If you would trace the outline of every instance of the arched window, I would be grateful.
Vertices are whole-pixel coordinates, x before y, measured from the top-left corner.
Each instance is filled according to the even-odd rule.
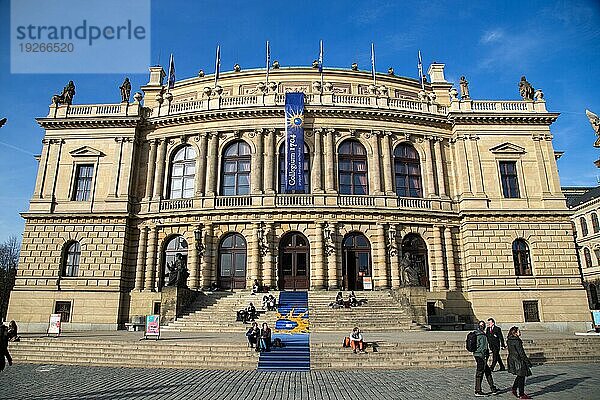
[[[241,234],[233,233],[226,236],[221,242],[219,249],[219,286],[224,289],[242,289],[246,287],[246,269],[247,247],[245,239]]]
[[[580,223],[582,232],[582,236],[587,236],[589,232],[588,233],[588,228],[587,223],[585,219],[585,217],[580,217]]]
[[[527,276],[532,275],[532,271],[531,267],[529,249],[527,243],[522,239],[518,239],[513,242],[512,247],[514,265],[515,271],[515,275],[520,276]]]
[[[600,226],[597,214],[596,213],[592,213],[591,216],[593,232],[597,234],[600,230]]]
[[[585,260],[586,268],[591,268],[592,266],[592,261],[591,254],[590,250],[586,247],[585,249],[584,247],[584,256]]]
[[[79,262],[80,264],[81,248],[80,243],[76,241],[68,243],[65,247],[63,256],[63,260],[62,277],[76,277],[78,274]]]
[[[279,149],[279,193],[285,193],[285,172],[286,168],[285,155],[285,143],[282,143]],[[304,176],[305,188],[304,193],[310,193],[310,169],[309,158],[310,156],[308,147],[305,143],[304,148]]]
[[[195,166],[196,152],[192,146],[188,145],[177,150],[173,156],[171,163],[170,174],[169,199],[190,198],[194,196],[194,183],[196,170]]]
[[[176,270],[180,267],[179,263],[187,267],[188,251],[188,243],[182,235],[178,235],[171,238],[166,244],[164,252],[164,266],[162,278],[163,286],[167,286],[171,282],[176,280],[177,276],[171,276],[172,273],[176,274]]]
[[[249,145],[243,141],[237,141],[228,145],[224,151],[221,185],[221,194],[225,196],[246,195],[250,193],[251,150]]]
[[[339,183],[339,193],[353,195],[368,195],[367,166],[367,155],[366,150],[362,144],[354,140],[349,140],[342,143],[339,148],[338,155]]]
[[[399,144],[394,151],[394,167],[396,194],[401,197],[423,197],[419,156],[416,150],[411,145],[405,144]]]

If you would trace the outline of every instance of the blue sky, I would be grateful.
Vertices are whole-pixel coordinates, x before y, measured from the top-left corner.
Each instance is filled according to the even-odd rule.
[[[596,186],[599,170],[592,164],[600,155],[592,146],[595,137],[583,110],[587,108],[600,115],[600,1],[509,1],[495,2],[455,1],[305,1],[301,2],[219,1],[152,1],[152,24],[151,28],[152,64],[156,63],[160,52],[162,64],[167,68],[168,54],[174,52],[178,79],[195,76],[200,68],[213,73],[215,45],[220,43],[222,51],[222,70],[230,70],[236,62],[244,68],[264,67],[264,49],[266,39],[271,43],[272,59],[278,59],[282,66],[309,65],[318,55],[319,39],[324,41],[326,67],[349,67],[355,60],[363,70],[370,67],[370,43],[375,42],[378,72],[384,72],[392,65],[397,75],[417,77],[416,54],[421,49],[425,68],[433,61],[446,63],[446,79],[455,83],[462,74],[469,80],[471,97],[475,99],[519,99],[517,84],[522,74],[536,87],[544,90],[548,110],[562,114],[552,128],[555,149],[566,152],[558,163],[562,186]],[[18,212],[27,211],[37,172],[37,163],[32,156],[40,153],[43,132],[33,118],[46,115],[52,94],[59,92],[70,78],[78,85],[74,104],[119,102],[119,86],[125,74],[10,74],[9,0],[0,0],[0,118],[7,117],[9,122],[0,130],[0,211],[0,243],[10,235],[21,235],[24,224]],[[147,82],[148,74],[129,74],[134,91]]]

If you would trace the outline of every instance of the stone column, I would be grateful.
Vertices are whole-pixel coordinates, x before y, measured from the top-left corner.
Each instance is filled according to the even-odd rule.
[[[265,155],[264,182],[264,190],[266,194],[272,195],[275,193],[274,182],[274,176],[275,172],[274,163],[278,165],[275,158],[276,150],[275,152],[276,140],[276,129],[270,129],[265,132],[265,136],[266,142],[264,151]]]
[[[149,236],[148,248],[146,262],[145,281],[144,290],[151,291],[155,291],[155,287],[154,285],[156,273],[156,268],[158,237],[158,232],[157,227],[153,226],[149,228],[148,238]]]
[[[371,193],[374,195],[382,195],[381,186],[381,168],[379,146],[379,132],[374,132],[369,140],[371,144],[373,151],[373,156],[371,164],[371,168],[367,168],[371,171],[370,175],[371,177],[370,181],[371,187]]]
[[[466,139],[462,136],[455,139],[454,143],[455,161],[457,173],[458,188],[457,189],[459,196],[472,195],[472,189],[471,187],[468,160],[466,156],[466,147],[465,143]]]
[[[314,231],[315,235],[314,257],[311,257],[311,274],[310,285],[311,289],[325,289],[325,284],[324,278],[325,272],[325,264],[323,256],[324,250],[323,241],[324,243],[323,228],[321,222],[316,222]]]
[[[198,162],[195,179],[195,189],[196,195],[200,196],[204,196],[206,189],[206,179],[207,155],[208,141],[207,134],[201,134],[200,137],[200,151],[197,158]]]
[[[204,245],[205,247],[200,270],[201,278],[201,284],[203,288],[209,288],[212,282],[216,280],[216,268],[211,261],[211,256],[218,253],[217,249],[215,249],[215,245],[213,238],[213,226],[210,222],[204,225]]]
[[[484,183],[483,178],[483,174],[481,168],[481,164],[479,155],[479,151],[477,142],[479,139],[479,137],[475,135],[470,136],[469,144],[472,155],[473,163],[473,167],[472,174],[474,186],[475,194],[478,196],[483,196],[485,193]]]
[[[38,168],[38,173],[36,178],[36,182],[34,192],[34,198],[43,198],[43,189],[45,182],[46,174],[48,166],[48,157],[50,149],[50,140],[44,139],[42,141],[43,146],[39,163]]]
[[[333,223],[328,225],[331,232],[332,242],[333,247],[327,250],[327,285],[329,290],[334,290],[339,288],[339,281],[337,261],[338,246],[337,233],[337,224]]]
[[[540,186],[542,190],[542,196],[547,196],[550,192],[549,181],[550,183],[551,178],[546,170],[546,165],[541,141],[545,139],[540,135],[534,135],[532,139],[533,139],[537,164],[537,169],[540,182]]]
[[[151,200],[153,196],[153,186],[155,178],[155,173],[157,150],[157,140],[155,139],[148,140],[149,150],[149,154],[147,171],[146,185],[145,196],[147,200]]]
[[[216,188],[218,166],[219,160],[218,149],[219,141],[219,137],[217,132],[209,133],[210,137],[210,143],[208,147],[207,168],[206,183],[207,181],[206,194],[208,196],[215,196],[217,192],[217,186]]]
[[[454,256],[452,236],[451,227],[447,226],[444,230],[444,238],[446,258],[447,263],[448,281],[448,286],[449,290],[453,291],[457,289],[456,273],[454,261]]]
[[[433,259],[435,275],[432,286],[436,288],[439,291],[446,289],[445,278],[445,274],[443,260],[442,241],[441,230],[442,226],[434,225],[433,228],[433,252],[434,256]]]
[[[445,183],[445,178],[443,164],[443,158],[442,154],[443,144],[443,138],[437,138],[434,143],[435,159],[437,179],[438,191],[439,196],[443,198],[447,198],[446,188]]]
[[[255,137],[256,151],[252,155],[251,178],[251,182],[250,182],[253,194],[262,194],[263,164],[264,157],[263,154],[263,138],[262,129],[257,129],[255,132]]]
[[[386,248],[385,226],[381,223],[378,223],[376,227],[376,247],[375,258],[373,267],[374,289],[382,289],[389,288],[387,269]]]
[[[163,195],[164,176],[165,172],[166,154],[166,147],[168,139],[159,139],[160,145],[158,157],[156,161],[157,168],[156,169],[154,185],[154,191],[153,200],[158,200],[162,199]]]
[[[193,245],[191,249],[191,255],[188,261],[189,279],[189,289],[195,290],[199,288],[199,274],[201,258],[199,254],[199,247],[201,243],[196,241],[196,231],[200,231],[201,238],[203,233],[201,225],[196,225],[192,233],[193,235]]]
[[[273,244],[275,228],[273,223],[269,223],[267,226],[267,231],[265,234],[267,238],[267,243],[269,248],[267,253],[262,259],[262,264],[263,268],[262,273],[262,284],[270,287],[271,288],[275,287],[274,275],[273,271],[274,263],[274,242]]]
[[[138,243],[137,261],[136,268],[136,272],[135,285],[134,290],[138,290],[141,291],[144,287],[144,273],[145,261],[147,257],[147,244],[149,227],[143,226],[140,229],[140,233]]]
[[[399,252],[397,244],[397,240],[398,230],[394,225],[390,224],[388,227],[388,236],[389,238],[388,243],[389,245],[388,254],[390,261],[390,269],[391,285],[392,289],[396,289],[400,287],[401,280],[400,277],[399,263],[398,256]]]
[[[131,191],[130,182],[132,182],[131,175],[134,167],[132,163],[133,156],[134,150],[134,138],[123,138],[123,151],[121,173],[120,179],[119,188],[117,195],[123,197],[127,197]]]
[[[384,190],[386,195],[394,195],[394,168],[392,164],[391,136],[391,132],[385,132],[382,137],[382,152],[383,168],[384,186]]]
[[[336,193],[335,184],[335,174],[336,170],[335,165],[335,131],[332,129],[328,129],[326,132],[326,143],[324,151],[325,161],[324,165],[325,177],[325,189],[326,193]]]
[[[258,235],[258,231],[260,228],[260,223],[252,223],[251,237],[248,241],[248,261],[247,282],[246,287],[251,288],[253,284],[254,280],[259,278],[260,253],[259,246]]]
[[[311,165],[311,171],[312,193],[323,193],[322,180],[322,129],[316,129],[313,131],[314,135],[314,152]]]
[[[427,182],[427,195],[424,197],[430,197],[435,196],[434,168],[433,163],[433,155],[431,149],[431,142],[433,141],[433,137],[427,137],[424,142],[426,153],[426,169],[425,174]]]

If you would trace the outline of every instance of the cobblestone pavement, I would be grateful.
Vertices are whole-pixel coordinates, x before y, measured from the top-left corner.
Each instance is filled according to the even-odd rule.
[[[474,368],[355,372],[329,371],[295,372],[219,371],[161,369],[141,369],[23,364],[10,367],[0,374],[0,398],[36,400],[47,399],[76,400],[99,399],[250,399],[254,400],[301,399],[346,399],[350,400],[367,399],[421,399],[442,400],[474,398],[473,393]],[[572,399],[583,400],[600,398],[600,377],[597,364],[570,364],[566,365],[546,365],[533,367],[533,376],[527,379],[526,391],[537,399]],[[502,390],[501,394],[489,398],[502,399],[514,399],[509,389],[514,377],[504,372],[494,374],[496,383]]]

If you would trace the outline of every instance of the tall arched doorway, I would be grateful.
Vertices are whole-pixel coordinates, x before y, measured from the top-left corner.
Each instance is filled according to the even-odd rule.
[[[218,283],[220,288],[225,289],[244,289],[246,286],[246,260],[247,256],[246,251],[247,249],[246,242],[243,236],[237,233],[233,233],[225,236],[219,247],[219,269]]]
[[[305,236],[298,232],[292,232],[287,234],[280,240],[279,251],[279,281],[278,285],[281,290],[305,290],[309,288],[310,275],[309,256],[309,241]]]
[[[342,276],[342,286],[344,290],[356,290],[373,289],[369,286],[369,282],[372,282],[371,263],[371,249],[369,241],[362,233],[355,232],[347,235],[343,241]]]
[[[177,254],[181,254],[182,258],[181,260],[187,267],[188,251],[188,244],[184,237],[180,235],[172,237],[167,243],[164,250],[163,269],[161,277],[161,286],[166,286],[169,281],[169,275],[170,271],[169,266],[174,267],[176,263],[177,258]]]
[[[427,260],[427,248],[423,239],[417,234],[412,233],[405,236],[402,241],[402,255],[408,254],[414,269],[415,268],[420,286],[423,286],[429,289],[429,270]]]

